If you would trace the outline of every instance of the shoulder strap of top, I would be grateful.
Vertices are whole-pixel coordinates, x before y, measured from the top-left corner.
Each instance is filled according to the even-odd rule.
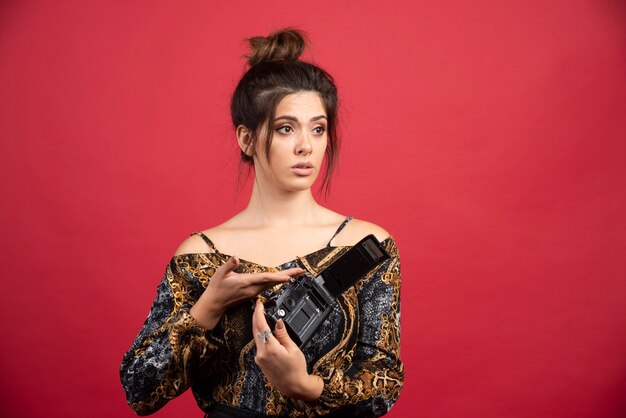
[[[348,215],[335,232],[334,234],[329,241],[327,245],[327,247],[329,247],[331,243],[331,242],[334,238],[345,226],[353,217]]]
[[[219,252],[213,243],[204,233],[200,232],[194,232],[189,236],[193,235],[197,235],[201,237],[206,243],[215,253],[219,253]]]

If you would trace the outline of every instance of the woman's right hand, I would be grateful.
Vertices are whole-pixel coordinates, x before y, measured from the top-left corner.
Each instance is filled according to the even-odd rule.
[[[248,273],[236,273],[232,271],[238,266],[239,261],[234,255],[230,259],[217,268],[204,292],[190,310],[191,315],[199,325],[207,329],[213,329],[222,315],[228,308],[246,299],[251,299],[263,291],[284,282],[305,272],[302,268],[293,268],[276,272]]]

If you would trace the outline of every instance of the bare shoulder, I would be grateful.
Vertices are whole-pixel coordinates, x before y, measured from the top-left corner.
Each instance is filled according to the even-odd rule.
[[[390,237],[390,233],[382,227],[374,223],[354,218],[346,225],[343,231],[339,234],[334,242],[337,245],[354,245],[364,237],[372,233],[380,242]]]
[[[214,252],[212,248],[207,244],[203,238],[196,234],[193,234],[186,238],[179,246],[176,250],[174,254],[175,256],[183,254],[196,253],[210,253]],[[202,232],[206,235],[207,231]]]

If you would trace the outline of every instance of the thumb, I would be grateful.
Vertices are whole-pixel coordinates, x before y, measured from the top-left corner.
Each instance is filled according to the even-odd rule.
[[[230,258],[217,269],[216,273],[219,271],[222,275],[222,277],[227,275],[228,273],[232,271],[238,266],[239,262],[238,258],[235,256],[231,256]]]
[[[281,319],[277,321],[274,331],[274,334],[278,342],[283,346],[288,349],[290,349],[297,346],[294,341],[290,337],[286,328],[283,320]]]

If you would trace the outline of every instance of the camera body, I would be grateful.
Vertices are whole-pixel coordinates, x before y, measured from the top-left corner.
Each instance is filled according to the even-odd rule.
[[[386,250],[372,233],[361,240],[316,276],[306,275],[301,276],[291,283],[286,284],[275,294],[268,299],[265,304],[265,313],[269,324],[273,329],[277,320],[282,319],[291,337],[300,347],[307,343],[332,310],[332,305],[341,294],[371,271],[382,262],[390,257]]]

